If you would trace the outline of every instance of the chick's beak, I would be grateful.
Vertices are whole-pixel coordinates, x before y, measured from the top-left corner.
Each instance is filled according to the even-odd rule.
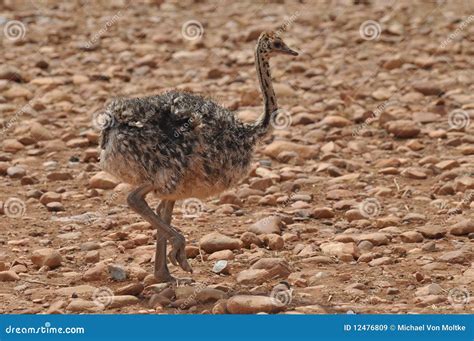
[[[286,45],[282,48],[282,52],[286,54],[288,54],[294,56],[298,56],[299,54],[299,53],[293,50],[287,46]]]
[[[289,54],[293,56],[298,56],[299,54],[299,53],[291,49],[289,49]]]

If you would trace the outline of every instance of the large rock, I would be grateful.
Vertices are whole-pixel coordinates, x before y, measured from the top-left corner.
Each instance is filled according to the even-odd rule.
[[[251,266],[251,269],[263,269],[269,271],[274,277],[283,278],[287,278],[291,272],[289,264],[284,259],[278,258],[261,258]]]
[[[393,264],[394,260],[390,257],[386,256],[384,257],[376,258],[369,262],[369,266],[377,266],[388,265]]]
[[[420,123],[429,123],[436,122],[440,117],[439,115],[431,112],[421,111],[417,111],[419,112],[414,112],[412,116],[413,120]]]
[[[0,65],[0,79],[17,82],[23,82],[24,80],[19,69],[15,67],[8,65],[2,64],[4,65]]]
[[[54,192],[49,191],[47,192],[46,192],[41,196],[39,201],[44,205],[46,205],[52,202],[61,202],[62,198],[61,194]]]
[[[228,192],[221,194],[219,200],[219,204],[230,204],[240,206],[242,206],[242,202],[238,196],[233,192]]]
[[[174,53],[173,52],[172,58],[176,60],[177,62],[182,63],[187,62],[202,63],[206,61],[207,55],[208,54],[203,51],[189,51],[181,50]]]
[[[95,312],[99,311],[103,309],[103,306],[96,304],[95,302],[77,298],[78,299],[73,299],[70,304],[66,307],[66,309],[72,312]]]
[[[441,293],[445,291],[436,283],[432,283],[430,284],[429,284],[416,290],[415,295],[417,296],[436,295]]]
[[[83,280],[86,281],[96,281],[101,280],[107,278],[107,266],[103,263],[99,263],[94,266],[86,271],[83,276]]]
[[[273,234],[268,234],[263,236],[263,240],[268,249],[273,250],[280,250],[284,248],[284,241],[282,237],[280,235],[271,233]]]
[[[33,97],[33,93],[27,88],[22,86],[18,86],[12,85],[7,91],[3,92],[3,96],[8,99],[11,100],[18,98],[22,98],[26,100],[27,100]]]
[[[459,192],[465,192],[469,189],[474,189],[474,177],[467,176],[464,176],[456,178],[454,182],[455,190]],[[472,145],[473,150],[474,149],[474,145]]]
[[[258,285],[263,283],[271,279],[282,279],[286,278],[290,275],[291,271],[288,263],[282,259],[276,258],[262,258],[252,265],[250,269],[242,270],[237,276],[237,282],[243,284],[247,284]]]
[[[409,120],[398,120],[396,121],[392,121],[387,124],[387,128],[388,132],[394,134],[395,137],[404,138],[412,138],[417,137],[421,130],[418,127],[416,123],[416,122]]]
[[[370,233],[362,234],[358,236],[358,240],[359,242],[364,241],[369,241],[374,245],[378,246],[381,245],[385,245],[389,243],[389,239],[385,233],[377,232],[372,232],[374,233]]]
[[[467,219],[457,223],[450,227],[450,233],[457,236],[466,235],[470,233],[474,233],[474,220],[470,219]]]
[[[340,128],[351,125],[352,123],[351,121],[343,117],[335,115],[330,115],[332,116],[326,116],[320,123],[321,125],[325,125],[327,126]]]
[[[434,166],[440,170],[448,170],[459,167],[460,163],[456,160],[444,160],[439,162]]]
[[[454,250],[456,251],[452,251],[444,253],[439,257],[439,260],[449,263],[462,263],[466,262],[467,258],[467,252],[464,250]]]
[[[45,266],[45,265],[52,269],[56,268],[60,266],[63,260],[59,252],[53,249],[46,248],[44,249],[40,249],[34,251],[31,257],[31,261],[36,265],[40,267]]]
[[[3,151],[10,153],[15,153],[25,148],[25,147],[22,143],[15,139],[4,139],[2,143],[2,147]]]
[[[78,286],[59,288],[54,292],[58,295],[70,297],[73,295],[79,295],[83,294],[92,295],[97,288],[93,286],[87,285],[78,285]]]
[[[240,238],[245,248],[250,248],[251,245],[254,244],[258,246],[262,246],[263,244],[263,242],[255,233],[251,232],[246,232],[242,234],[241,238]]]
[[[401,240],[405,243],[415,243],[422,242],[424,239],[422,234],[416,231],[408,231],[401,234],[400,235]]]
[[[106,172],[101,171],[92,177],[89,181],[89,185],[91,188],[106,189],[112,189],[116,187],[116,186],[121,182],[112,175]]]
[[[26,174],[27,173],[25,169],[23,167],[17,166],[12,166],[7,168],[7,174],[10,178],[15,179],[19,179],[23,178]]]
[[[362,214],[363,210],[359,209],[352,209],[345,212],[345,216],[346,220],[350,222],[360,220],[365,219],[365,216]],[[365,214],[367,215],[368,214],[364,212],[364,214]]]
[[[50,140],[54,138],[51,131],[40,124],[41,123],[36,122],[32,122],[30,126],[30,135],[34,140],[39,141]]]
[[[436,239],[442,238],[446,233],[446,228],[438,225],[424,225],[426,226],[417,227],[417,231],[419,231],[425,238]]]
[[[15,281],[20,280],[20,277],[12,270],[9,270],[5,271],[1,271],[0,274],[0,282]]]
[[[137,304],[141,301],[138,298],[132,295],[114,295],[109,305],[106,306],[109,308],[118,308]]]
[[[238,283],[246,285],[246,284],[257,285],[261,284],[270,279],[271,277],[270,272],[264,269],[247,269],[242,271],[238,274],[237,275],[236,279]]]
[[[314,208],[311,214],[311,217],[317,219],[329,219],[334,217],[336,215],[335,214],[332,208],[326,207],[316,207],[318,208]]]
[[[109,274],[112,279],[116,281],[123,281],[128,277],[128,273],[126,269],[122,266],[117,264],[109,264],[108,267]]]
[[[282,303],[277,300],[267,296],[237,295],[227,300],[227,311],[233,314],[245,314],[268,313],[276,313],[282,311],[285,307]]]
[[[399,55],[394,55],[396,56],[392,56],[385,61],[383,65],[383,68],[390,70],[394,69],[399,68],[405,63],[405,60]]]
[[[256,234],[256,235],[265,234],[281,234],[281,228],[284,227],[283,223],[281,218],[277,216],[272,216],[261,219],[249,227],[249,231]]]
[[[217,301],[226,297],[226,293],[223,291],[218,289],[206,287],[207,288],[202,288],[198,291],[196,293],[196,300],[201,303],[206,303],[213,302]]]
[[[273,158],[276,159],[280,153],[285,152],[293,152],[297,154],[300,158],[305,159],[312,159],[316,157],[319,153],[319,148],[316,146],[312,146],[304,145],[286,141],[276,140],[266,147],[263,151],[264,154]]]
[[[200,247],[207,253],[212,253],[217,251],[226,250],[233,250],[240,249],[243,243],[238,239],[229,237],[219,233],[220,232],[213,232],[202,237],[200,241]]]
[[[325,243],[320,246],[323,253],[328,255],[335,256],[342,260],[346,260],[357,259],[359,256],[359,251],[357,247],[354,243],[330,242],[329,243]]]
[[[437,96],[443,93],[443,90],[437,85],[431,82],[423,81],[418,81],[420,82],[413,83],[413,88],[417,91],[421,93],[426,96]]]
[[[223,250],[212,253],[211,255],[209,255],[208,259],[209,261],[220,260],[231,260],[235,258],[234,253],[230,250]]]
[[[230,274],[231,267],[230,266],[229,262],[226,260],[218,260],[214,265],[211,271],[218,274]]]
[[[408,178],[415,179],[426,179],[428,176],[427,172],[423,168],[415,167],[408,167],[402,171],[402,175]]]
[[[144,286],[143,284],[139,282],[134,282],[136,283],[130,283],[123,286],[117,289],[113,292],[117,295],[130,295],[137,296],[144,290]]]
[[[347,190],[343,189],[333,189],[335,190],[331,190],[326,193],[326,199],[331,200],[340,200],[349,198],[354,197],[354,192],[352,191]]]

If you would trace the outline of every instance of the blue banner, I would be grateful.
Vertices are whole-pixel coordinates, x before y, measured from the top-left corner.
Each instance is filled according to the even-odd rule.
[[[149,340],[260,340],[322,340],[385,340],[405,340],[430,341],[441,340],[474,341],[474,315],[0,315],[0,340]]]

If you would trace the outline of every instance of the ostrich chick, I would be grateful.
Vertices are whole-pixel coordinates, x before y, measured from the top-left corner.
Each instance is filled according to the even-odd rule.
[[[127,202],[132,209],[157,229],[154,276],[160,282],[174,281],[167,266],[166,248],[167,240],[172,245],[168,258],[175,265],[179,265],[184,271],[193,272],[185,256],[185,238],[170,222],[175,201],[192,197],[203,199],[221,192],[231,187],[248,174],[255,145],[270,131],[271,123],[278,108],[270,73],[269,58],[276,54],[299,55],[284,43],[279,36],[271,32],[263,32],[259,38],[255,50],[255,60],[258,78],[264,101],[264,113],[253,123],[243,123],[229,110],[208,99],[186,92],[170,91],[156,96],[128,99],[116,99],[106,107],[104,115],[106,119],[101,127],[101,147],[100,164],[102,169],[112,174],[124,182],[136,187],[128,196]],[[146,195],[153,191],[161,201],[154,213],[145,200]]]

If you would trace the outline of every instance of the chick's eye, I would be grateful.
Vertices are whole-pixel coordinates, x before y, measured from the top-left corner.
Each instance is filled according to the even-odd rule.
[[[274,47],[277,48],[281,48],[282,47],[281,42],[277,41],[278,42],[274,42]]]

